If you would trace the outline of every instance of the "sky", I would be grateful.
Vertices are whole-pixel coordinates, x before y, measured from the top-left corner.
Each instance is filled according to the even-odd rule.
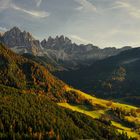
[[[140,46],[140,0],[0,0],[0,32],[4,32],[15,26],[19,27],[20,29],[25,30],[30,32],[38,39],[42,40],[50,36],[54,37],[58,35],[63,35],[69,37],[74,42],[80,44],[86,44],[91,43],[102,48],[107,47],[116,47],[131,46],[136,47]]]

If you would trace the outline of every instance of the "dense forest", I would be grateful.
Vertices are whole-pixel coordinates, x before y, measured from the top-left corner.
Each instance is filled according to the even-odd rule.
[[[89,139],[93,138],[97,140],[118,140],[118,136],[120,140],[134,140],[134,138],[128,138],[126,133],[120,134],[114,129],[109,125],[93,119],[82,114],[70,111],[57,106],[55,103],[51,102],[47,96],[40,96],[35,94],[21,93],[20,90],[0,85],[0,139],[10,139],[14,140],[21,139],[48,139],[48,140],[52,139],[61,140],[59,139],[66,140],[85,139],[89,138]]]

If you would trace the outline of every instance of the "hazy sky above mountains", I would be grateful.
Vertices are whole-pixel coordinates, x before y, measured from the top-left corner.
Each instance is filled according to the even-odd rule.
[[[17,26],[23,30],[26,30],[32,33],[36,38],[43,39],[44,37],[48,38],[48,36],[54,36],[63,34],[63,35],[67,36],[77,43],[85,43],[83,44],[92,43],[101,47],[108,47],[113,46],[120,47],[129,45],[134,46],[140,46],[140,0],[0,0],[0,31],[5,31],[13,27],[13,26]]]

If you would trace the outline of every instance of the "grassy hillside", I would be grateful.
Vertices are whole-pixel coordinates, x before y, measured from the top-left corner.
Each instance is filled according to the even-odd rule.
[[[140,138],[140,108],[124,104],[121,104],[117,102],[114,102],[96,98],[78,90],[68,87],[66,87],[67,91],[68,91],[72,94],[74,94],[73,96],[77,97],[78,98],[76,99],[80,101],[76,103],[71,102],[67,103],[59,103],[60,106],[67,108],[71,110],[85,114],[95,119],[97,119],[103,122],[115,127],[119,132],[126,132],[129,136],[134,137]]]

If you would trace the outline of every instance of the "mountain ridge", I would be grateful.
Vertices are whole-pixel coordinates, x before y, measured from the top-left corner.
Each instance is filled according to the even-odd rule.
[[[91,44],[84,45],[84,44],[77,45],[76,43],[72,43],[72,41],[67,37],[62,36],[64,35],[58,36],[54,37],[56,38],[49,37],[48,40],[45,39],[41,41],[35,39],[29,32],[23,31],[23,32],[17,27],[13,27],[13,28],[6,32],[0,37],[1,42],[5,44],[10,47],[13,51],[20,54],[24,54],[28,53],[32,54],[36,56],[41,56],[50,59],[53,64],[57,63],[59,65],[67,69],[76,69],[80,67],[81,66],[85,66],[90,65],[95,61],[109,57],[117,54],[125,50],[131,49],[131,47],[124,47],[120,49],[116,49],[115,47],[109,48],[100,49],[100,48]]]

